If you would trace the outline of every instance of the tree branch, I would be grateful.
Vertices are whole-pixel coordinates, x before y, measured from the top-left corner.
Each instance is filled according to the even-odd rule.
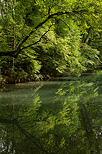
[[[18,46],[16,50],[8,52],[0,52],[0,56],[9,56],[17,58],[17,57],[19,54],[19,53],[25,48],[21,49],[22,46],[29,38],[35,31],[49,20],[55,16],[63,15],[67,14],[65,15],[76,15],[77,14],[88,13],[88,11],[86,10],[80,10],[76,11],[74,10],[70,12],[66,11],[64,12],[60,12],[54,13],[48,16],[45,20],[40,23],[34,28],[36,30],[32,30],[23,40],[22,39]],[[33,44],[33,45],[39,42],[41,40],[38,40],[38,41]],[[32,45],[27,46],[29,47]]]
[[[50,15],[42,22],[38,24],[35,28],[36,31],[39,27],[40,27],[50,19],[54,17],[55,16],[67,14],[68,15],[72,15],[79,14],[83,12],[84,14],[84,12],[87,13],[87,10],[79,10],[81,11],[77,11],[67,12],[68,11],[62,12],[58,12]],[[33,29],[22,41],[19,45],[17,49],[17,53],[18,55],[21,50],[22,45],[24,44],[35,31]]]
[[[22,48],[21,50],[25,49],[34,45],[40,42],[41,40],[47,33],[50,29],[52,25],[51,25],[47,31],[40,37],[40,39],[32,44],[29,45]]]

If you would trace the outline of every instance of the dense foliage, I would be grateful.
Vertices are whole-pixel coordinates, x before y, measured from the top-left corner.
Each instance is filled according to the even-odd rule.
[[[99,0],[78,0],[80,1],[74,0],[57,0],[53,1],[47,0],[24,0],[1,0],[0,3],[1,7],[0,18],[0,55],[1,61],[0,61],[2,77],[3,82],[11,82],[13,83],[32,80],[36,80],[55,76],[63,74],[67,74],[68,75],[73,74],[78,75],[82,72],[92,69],[99,64],[99,52],[102,48],[102,45],[100,39],[98,41],[99,41],[100,46],[94,43],[97,41],[97,37],[100,38],[102,33],[102,2]]]
[[[0,124],[1,154],[12,153],[19,154],[23,153],[28,154],[36,153],[41,154],[89,154],[93,153],[94,154],[99,154],[102,149],[102,92],[101,94],[102,88],[102,73],[98,74],[98,73],[88,77],[82,76],[82,80],[76,81],[67,81],[60,84],[56,90],[56,95],[54,94],[54,97],[50,97],[51,101],[48,101],[48,96],[49,92],[45,93],[47,100],[45,99],[43,100],[41,94],[45,88],[48,92],[48,85],[46,83],[45,87],[42,87],[41,93],[38,87],[34,88],[31,83],[30,86],[23,84],[21,86],[17,85],[12,89],[4,89],[8,91],[1,93],[0,116]],[[53,94],[54,88],[52,88],[52,93],[49,95]],[[55,83],[53,86],[55,87]],[[51,88],[50,84],[49,88]]]

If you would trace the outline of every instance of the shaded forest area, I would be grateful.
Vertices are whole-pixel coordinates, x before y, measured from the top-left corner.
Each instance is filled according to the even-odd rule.
[[[0,14],[0,59],[1,75],[1,79],[2,83],[13,83],[24,82],[28,81],[41,80],[58,76],[67,75],[79,75],[83,72],[94,70],[97,66],[101,65],[102,55],[102,4],[101,0],[66,0],[31,0],[0,0],[1,11]]]

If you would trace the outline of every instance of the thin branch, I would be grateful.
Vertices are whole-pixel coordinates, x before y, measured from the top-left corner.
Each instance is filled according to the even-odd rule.
[[[23,29],[21,41],[21,45],[22,47],[22,42],[24,35],[24,31],[26,19],[23,26],[23,27],[22,31]]]
[[[71,32],[71,29],[67,23],[62,19],[58,19],[58,20],[63,22],[69,29]]]
[[[24,47],[20,50],[22,50],[32,46],[40,42],[43,37],[49,32],[52,25],[51,25],[47,31],[42,35],[38,41],[34,42],[34,43]]]

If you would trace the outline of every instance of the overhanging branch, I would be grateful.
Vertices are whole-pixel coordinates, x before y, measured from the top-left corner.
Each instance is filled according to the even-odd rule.
[[[81,10],[79,11],[75,11],[69,12],[67,11],[63,12],[59,12],[49,15],[44,21],[40,23],[34,28],[35,30],[32,30],[22,41],[19,45],[17,49],[18,52],[16,53],[19,54],[19,51],[22,51],[20,50],[22,46],[28,39],[35,31],[36,30],[40,27],[47,22],[47,21],[55,16],[67,14],[68,15],[73,15],[83,13],[87,13],[87,10]]]
[[[48,16],[45,20],[40,23],[34,28],[36,30],[33,30],[26,36],[25,37],[19,44],[16,50],[12,51],[4,52],[0,52],[0,56],[9,56],[17,58],[17,57],[24,48],[23,49],[22,46],[30,37],[35,31],[49,20],[52,18],[54,18],[54,16],[65,15],[65,14],[68,15],[73,15],[71,16],[78,14],[86,13],[87,15],[88,11],[86,10],[78,10],[76,11],[74,10],[70,12],[67,11],[54,13]],[[43,36],[41,36],[41,37],[38,41],[33,44],[31,44],[26,47],[25,48],[29,47],[36,44],[41,40]]]
[[[52,25],[51,25],[47,31],[42,35],[38,41],[34,42],[34,43],[24,47],[20,50],[22,50],[32,46],[40,42],[43,37],[49,32]]]

